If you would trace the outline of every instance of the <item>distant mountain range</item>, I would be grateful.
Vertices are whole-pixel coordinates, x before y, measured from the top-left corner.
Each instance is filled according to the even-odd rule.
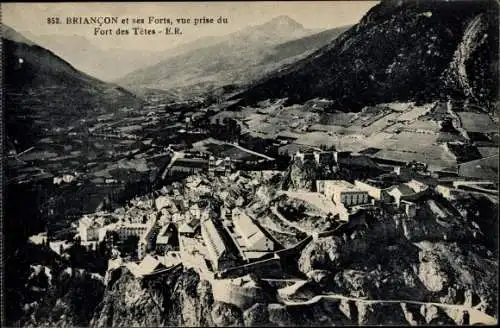
[[[212,38],[203,46],[192,44],[193,48],[180,54],[163,60],[152,66],[143,68],[128,74],[115,82],[127,88],[139,92],[145,89],[161,89],[179,93],[179,97],[187,98],[209,92],[227,85],[236,86],[245,85],[291,62],[330,42],[348,28],[342,27],[320,32],[304,28],[301,24],[286,16],[279,16],[264,24],[255,26],[250,26],[241,30],[222,37]]]
[[[498,3],[494,1],[451,1],[385,0],[371,9],[360,22],[331,42],[308,56],[263,78],[231,99],[240,99],[236,106],[250,105],[266,99],[288,98],[288,104],[301,103],[316,97],[332,99],[334,109],[356,111],[367,105],[395,101],[430,101],[450,97],[469,100],[490,110],[498,95]]]
[[[44,129],[49,129],[68,126],[81,118],[94,116],[126,106],[136,107],[140,105],[142,101],[132,94],[119,86],[103,82],[79,71],[67,62],[50,51],[38,45],[4,24],[2,38],[3,44],[4,68],[5,117],[8,142],[20,148],[31,146],[33,142],[44,135]]]
[[[76,35],[58,35],[54,34],[44,35],[37,35],[29,31],[23,31],[22,34],[27,38],[48,49],[67,61],[73,66],[79,70],[104,81],[109,82],[113,81],[131,72],[144,67],[151,66],[165,59],[219,42],[218,37],[203,37],[191,42],[184,43],[170,49],[161,51],[156,51],[145,49],[138,50],[114,48],[102,48],[98,46],[90,40],[82,36]]]
[[[85,37],[77,35],[37,35],[28,31],[22,31],[23,35],[32,40],[44,48],[48,49],[67,61],[76,68],[88,74],[104,81],[111,81],[139,67],[146,65],[151,65],[159,61],[163,54],[145,49],[137,50],[107,49],[101,48]]]

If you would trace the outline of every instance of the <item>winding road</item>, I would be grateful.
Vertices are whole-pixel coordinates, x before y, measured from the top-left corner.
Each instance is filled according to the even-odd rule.
[[[457,310],[461,312],[465,311],[469,313],[469,324],[472,325],[477,324],[496,325],[498,321],[497,319],[472,307],[461,305],[445,304],[441,303],[425,302],[406,300],[370,300],[361,298],[351,297],[335,294],[330,295],[317,295],[306,301],[302,301],[296,302],[288,300],[282,299],[283,304],[290,306],[296,306],[311,305],[323,300],[343,300],[361,302],[367,304],[405,304],[428,305],[433,305],[444,310]]]

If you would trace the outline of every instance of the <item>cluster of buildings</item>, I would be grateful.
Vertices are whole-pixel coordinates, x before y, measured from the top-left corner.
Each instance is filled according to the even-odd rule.
[[[209,158],[197,157],[187,158],[189,157],[180,158],[176,159],[169,168],[167,174],[171,176],[183,175],[190,175],[195,174],[201,172],[207,172],[213,176],[226,176],[230,174],[234,169],[234,165],[229,157],[219,158],[214,157],[216,156],[210,156]]]
[[[333,202],[341,219],[348,220],[351,214],[358,209],[369,206],[386,206],[391,204],[405,212],[408,217],[415,217],[419,208],[419,199],[434,192],[438,193],[447,199],[451,199],[464,192],[474,192],[489,195],[498,196],[498,187],[493,183],[486,181],[473,181],[459,177],[443,182],[443,178],[438,178],[427,172],[425,163],[412,163],[406,166],[378,164],[368,156],[363,155],[355,156],[349,152],[309,150],[298,150],[292,158],[304,161],[310,161],[320,165],[333,165],[348,168],[352,171],[362,171],[371,172],[366,176],[377,176],[377,178],[368,178],[355,179],[351,182],[340,180],[317,180],[315,186],[317,191]],[[390,179],[384,179],[384,177],[389,175]]]
[[[317,192],[321,193],[334,202],[338,213],[341,219],[347,220],[352,209],[356,209],[368,206],[380,206],[392,204],[395,206],[404,210],[408,217],[412,218],[416,216],[418,206],[417,201],[431,190],[427,184],[413,179],[404,183],[399,183],[394,185],[385,183],[377,180],[368,179],[364,181],[355,180],[353,184],[343,180],[316,180]]]
[[[240,172],[233,173],[232,161],[228,158],[217,158],[210,156],[206,158],[180,158],[182,163],[204,162],[203,166],[197,166],[213,177],[225,175],[225,179],[208,179],[202,175],[192,175],[185,180],[183,184],[169,186],[156,193],[155,198],[133,200],[130,207],[120,214],[120,219],[105,219],[103,215],[96,217],[86,216],[79,221],[78,231],[82,242],[98,242],[103,240],[112,232],[121,242],[132,236],[138,237],[137,256],[142,262],[133,267],[134,272],[154,272],[155,268],[166,268],[168,263],[180,263],[185,261],[206,267],[213,273],[227,276],[227,272],[244,273],[266,271],[270,268],[280,270],[280,252],[283,248],[244,208],[244,190],[252,190],[252,179],[240,177]],[[343,180],[315,180],[316,192],[332,202],[340,218],[347,221],[361,210],[385,206],[397,207],[411,219],[418,215],[420,200],[434,191],[445,195],[451,191],[438,183],[434,184],[414,176],[403,167],[392,172],[379,175],[375,178],[360,178],[349,181]],[[306,161],[310,160],[320,165],[337,165],[354,161],[348,152],[326,151],[313,151],[309,152],[297,152],[294,158]],[[216,209],[209,203],[215,192],[224,204]],[[189,254],[184,245],[197,245],[195,249],[200,250],[197,255]],[[215,181],[224,181],[224,188],[217,187]],[[358,165],[371,165],[363,162]],[[158,257],[154,261],[152,255]],[[186,171],[192,173],[198,171]]]
[[[279,247],[278,243],[254,220],[240,208],[228,209],[224,207],[221,211],[222,215],[218,217],[207,218],[201,222],[201,234],[204,244],[207,249],[208,258],[215,273],[227,270],[231,268],[250,264],[272,255]]]

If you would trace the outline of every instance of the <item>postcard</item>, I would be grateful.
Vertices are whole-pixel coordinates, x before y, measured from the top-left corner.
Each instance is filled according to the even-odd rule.
[[[3,151],[2,232],[2,326],[31,327],[114,327],[432,325],[496,325],[498,321],[498,205],[499,119],[498,95],[499,9],[497,0],[386,0],[378,1],[340,1],[1,3]]]

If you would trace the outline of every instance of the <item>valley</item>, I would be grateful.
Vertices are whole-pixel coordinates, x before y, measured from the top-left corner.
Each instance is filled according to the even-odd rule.
[[[5,208],[4,219],[6,324],[20,327],[194,326],[437,325],[498,324],[498,169],[499,147],[497,84],[498,5],[492,1],[450,3],[440,1],[382,0],[349,25],[331,23],[329,28],[310,28],[282,13],[264,22],[180,45],[165,52],[100,49],[83,37],[66,43],[56,35],[24,34],[3,25],[5,120]],[[165,25],[167,14],[159,11],[143,16],[156,23]],[[197,25],[209,24],[209,16],[192,17]]]

